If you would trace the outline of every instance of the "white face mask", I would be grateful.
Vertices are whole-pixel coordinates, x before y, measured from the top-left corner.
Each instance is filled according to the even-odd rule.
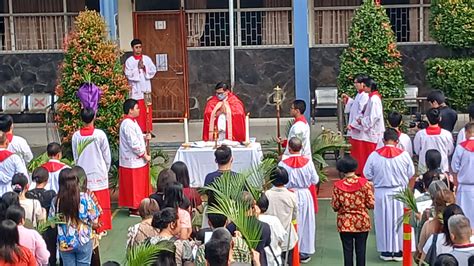
[[[226,99],[227,96],[224,94],[217,94],[217,98],[221,101],[225,99]]]

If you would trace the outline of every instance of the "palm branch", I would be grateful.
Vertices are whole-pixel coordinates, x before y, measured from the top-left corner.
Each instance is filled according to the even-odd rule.
[[[221,177],[217,179],[211,184],[204,188],[213,192],[216,200],[216,206],[210,206],[207,212],[225,215],[234,223],[250,248],[254,249],[260,240],[261,232],[261,226],[258,220],[254,217],[248,215],[249,207],[246,203],[241,200],[242,191],[244,191],[248,186],[256,190],[256,188],[245,180],[249,175],[241,174],[224,173]],[[262,183],[256,179],[251,182]]]
[[[48,162],[49,158],[46,152],[45,152],[32,159],[29,163],[27,167],[28,172],[32,172],[37,168],[41,166],[45,163]],[[74,164],[72,161],[66,158],[62,158],[60,161],[67,165],[72,167]]]
[[[407,222],[413,214],[418,213],[418,207],[417,209],[416,199],[413,192],[410,188],[407,187],[402,190],[393,196],[394,199],[403,203],[405,207],[409,209],[410,210],[409,212],[405,212],[402,216],[398,218],[398,226],[400,226],[403,222]]]
[[[262,191],[270,187],[271,180],[270,179],[271,174],[277,165],[277,161],[271,158],[267,158],[262,161],[259,165],[253,165],[250,170],[244,173],[245,178],[246,182],[246,188],[252,195],[256,199],[260,198]]]
[[[94,142],[95,138],[89,137],[90,138],[81,139],[77,145],[77,157],[80,157],[83,152],[87,146]]]
[[[311,141],[312,160],[316,167],[317,172],[321,182],[325,182],[327,180],[327,176],[323,169],[328,166],[324,156],[327,152],[332,151],[337,152],[335,151],[347,150],[350,148],[350,144],[347,143],[342,135],[333,131],[323,129],[325,130],[321,132],[314,138]]]
[[[62,223],[63,222],[60,217],[61,217],[60,214],[59,214],[52,217],[51,217],[44,221],[39,221],[36,226],[35,229],[39,234],[43,234],[44,233],[50,228],[54,228],[56,224]]]
[[[133,266],[141,266],[152,265],[156,260],[160,252],[166,251],[174,253],[175,252],[175,248],[174,244],[170,241],[161,241],[156,244],[150,244],[146,243],[135,246],[128,250],[126,256],[126,265]]]

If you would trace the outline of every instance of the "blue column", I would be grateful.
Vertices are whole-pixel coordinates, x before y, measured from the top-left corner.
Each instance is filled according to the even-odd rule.
[[[100,12],[106,21],[108,28],[109,32],[109,36],[111,40],[116,40],[117,36],[116,35],[116,31],[117,27],[115,18],[118,12],[118,5],[117,0],[100,0]]]
[[[295,71],[295,89],[296,99],[301,99],[305,101],[307,106],[305,114],[308,121],[310,121],[310,108],[311,104],[310,95],[310,68],[309,64],[310,60],[309,53],[309,46],[308,23],[309,19],[308,0],[293,0],[293,15],[294,21],[293,26]]]

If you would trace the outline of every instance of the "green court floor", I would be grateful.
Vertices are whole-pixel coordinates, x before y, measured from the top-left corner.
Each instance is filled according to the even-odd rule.
[[[343,263],[342,247],[340,242],[335,223],[335,214],[331,209],[329,200],[319,200],[319,212],[317,215],[317,223],[316,252],[312,258],[311,262],[303,265],[321,265],[325,266],[342,265]],[[102,263],[111,260],[123,263],[125,256],[125,249],[128,227],[140,221],[140,218],[132,218],[128,217],[128,210],[116,210],[113,221],[113,230],[109,232],[107,236],[103,238],[100,244],[101,258]],[[375,236],[372,231],[369,236],[367,250],[367,265],[371,266],[384,265],[401,265],[401,262],[383,262],[378,257],[375,246]]]

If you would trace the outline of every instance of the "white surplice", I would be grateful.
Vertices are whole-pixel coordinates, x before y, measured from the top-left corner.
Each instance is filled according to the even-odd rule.
[[[361,123],[357,128],[361,128],[361,132],[360,136],[361,140],[373,143],[378,143],[382,138],[385,131],[385,127],[383,113],[383,107],[380,95],[376,93],[370,93],[369,96],[369,100],[367,104],[362,118]]]
[[[26,140],[22,137],[14,135],[11,141],[8,146],[8,150],[19,155],[26,165],[33,159],[33,154]]]
[[[81,133],[81,130],[75,132],[72,138],[72,147],[74,160],[76,165],[80,166],[85,170],[87,177],[87,188],[91,191],[97,191],[107,189],[109,185],[108,182],[108,174],[111,164],[111,156],[108,139],[105,133],[99,129],[94,129],[92,135]],[[82,154],[78,155],[78,145],[84,141],[86,141],[90,138],[94,140],[82,151]]]
[[[312,157],[311,146],[310,131],[310,127],[304,116],[303,115],[296,119],[290,129],[287,139],[289,141],[292,137],[296,137],[300,139],[302,142],[302,147],[301,154],[310,158]],[[285,150],[283,158],[287,158],[290,154],[288,144]]]
[[[458,145],[465,141],[466,141],[465,128],[463,127],[458,133],[456,143],[456,145]]]
[[[49,161],[42,165],[43,169],[44,167],[48,172],[49,177],[48,182],[45,187],[46,190],[53,190],[57,193],[59,190],[59,173],[65,168],[70,168],[70,167],[56,159],[49,159]]]
[[[413,157],[413,144],[411,139],[408,135],[404,133],[400,133],[399,137],[399,141],[396,147],[401,149],[409,153],[410,157]],[[384,146],[383,139],[382,137],[378,143],[376,149],[379,149],[383,147]]]
[[[150,80],[153,78],[156,73],[156,67],[150,57],[143,55],[142,60],[146,70],[139,69],[138,64],[139,60],[132,56],[127,59],[125,63],[125,74],[129,82],[131,89],[130,98],[137,100],[142,100],[144,97],[144,93],[151,93],[151,84]]]
[[[146,151],[146,146],[143,134],[137,122],[129,118],[125,118],[122,122],[120,126],[120,130],[119,157],[119,166],[127,168],[140,168],[146,165],[148,163],[142,158]]]
[[[3,148],[0,148],[0,158],[2,158],[2,161],[0,161],[0,196],[7,192],[12,191],[11,183],[13,175],[17,173],[22,173],[28,177],[28,173],[24,162],[19,155],[16,154]]]
[[[456,195],[456,202],[463,210],[466,217],[468,217],[471,223],[471,227],[474,228],[474,210],[472,207],[474,200],[474,151],[473,146],[474,142],[474,138],[470,138],[467,142],[463,142],[462,144],[457,146],[454,153],[451,164],[452,171],[457,174],[458,185]],[[472,144],[467,147],[462,146],[468,143]]]
[[[428,134],[426,128],[417,132],[413,141],[414,149],[415,154],[419,155],[419,162],[418,166],[419,172],[424,172],[427,170],[426,163],[426,152],[431,149],[438,150],[441,154],[442,159],[441,162],[441,168],[442,172],[449,172],[449,162],[448,157],[453,153],[454,149],[452,133],[442,128],[439,134]]]
[[[267,259],[268,266],[276,266],[282,264],[281,258],[282,250],[281,244],[285,240],[286,232],[285,228],[283,226],[280,221],[276,216],[264,214],[262,214],[257,217],[261,221],[268,224],[270,226],[271,234],[271,242],[270,247],[265,247],[265,251]],[[271,246],[271,251],[270,249]]]
[[[347,132],[350,137],[357,140],[361,140],[361,132],[358,128],[357,119],[362,119],[364,111],[368,102],[369,98],[369,94],[363,91],[358,92],[354,99],[349,98],[345,106],[344,112],[349,114],[348,120],[348,124],[353,128]]]
[[[310,186],[319,182],[319,178],[312,160],[304,156],[298,154],[296,155],[292,154],[286,159],[281,161],[279,165],[287,170],[289,177],[289,181],[286,187],[295,191],[297,197],[298,207],[297,223],[298,225],[299,250],[301,253],[312,254],[315,252],[315,244],[316,222],[314,203],[309,188]]]
[[[375,193],[374,221],[375,225],[377,252],[397,252],[402,251],[402,239],[403,235],[402,228],[397,223],[403,214],[403,203],[394,199],[393,196],[403,189],[407,187],[409,181],[415,173],[413,162],[410,156],[406,151],[402,151],[399,155],[392,158],[386,158],[379,154],[378,151],[374,151],[368,158],[367,162],[364,168],[364,174],[366,178],[374,183]]]

